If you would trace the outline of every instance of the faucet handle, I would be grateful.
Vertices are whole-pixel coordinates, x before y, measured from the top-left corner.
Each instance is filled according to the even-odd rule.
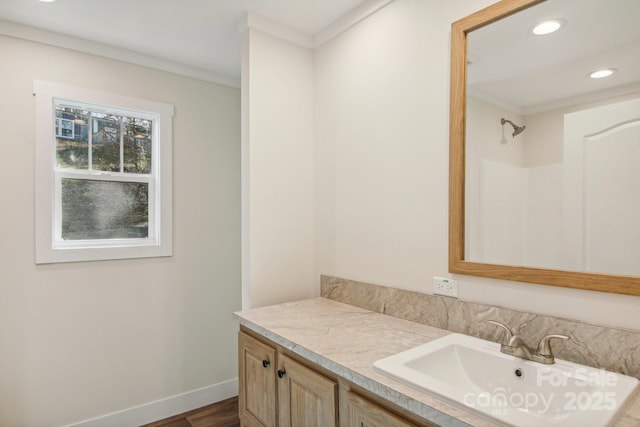
[[[537,354],[543,356],[553,357],[553,355],[550,344],[550,339],[557,338],[563,340],[569,340],[570,337],[560,334],[550,334],[541,339],[538,346],[537,350]]]
[[[514,331],[511,328],[504,324],[500,322],[493,320],[488,320],[488,323],[498,326],[504,329],[505,333],[505,338],[507,338],[503,340],[503,344],[510,344],[515,335]]]

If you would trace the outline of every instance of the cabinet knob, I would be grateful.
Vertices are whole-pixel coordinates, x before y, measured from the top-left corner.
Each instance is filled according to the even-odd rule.
[[[263,367],[266,368],[270,366],[270,361],[266,359],[265,358],[262,362]]]
[[[286,371],[283,369],[279,369],[277,372],[277,374],[279,378],[282,378],[286,375]]]

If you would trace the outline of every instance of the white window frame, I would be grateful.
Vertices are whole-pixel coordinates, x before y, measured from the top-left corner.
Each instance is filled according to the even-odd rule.
[[[34,81],[34,92],[36,103],[36,128],[35,137],[36,159],[36,207],[35,260],[36,264],[83,261],[172,256],[172,126],[174,107],[168,104],[41,81]],[[84,170],[58,169],[56,165],[56,120],[55,105],[56,101],[71,106],[86,107],[94,111],[101,105],[110,112],[153,120],[152,175]],[[60,200],[62,178],[72,178],[132,182],[144,182],[149,184],[149,210],[148,237],[137,239],[113,239],[64,241],[61,237],[61,198]]]

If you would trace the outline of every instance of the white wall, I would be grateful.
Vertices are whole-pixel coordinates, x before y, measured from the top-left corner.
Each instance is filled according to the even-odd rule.
[[[266,34],[250,27],[244,35],[243,72],[243,133],[242,137],[243,221],[243,308],[250,308],[310,297],[320,294],[314,278],[314,183],[313,98],[313,51]]]
[[[325,274],[407,288],[426,282],[425,263],[446,266],[447,218],[447,194],[448,144],[437,144],[433,136],[446,131],[448,86],[448,50],[447,25],[442,33],[430,21],[429,14],[447,14],[451,2],[396,1],[338,37],[316,50],[316,109],[317,249],[318,271]]]
[[[466,225],[465,233],[466,259],[482,262],[515,265],[526,265],[544,268],[561,268],[562,228],[562,115],[558,114],[560,123],[559,127],[555,116],[538,114],[533,126],[528,125],[530,118],[470,95],[467,99],[467,132],[465,205]],[[513,138],[511,125],[501,125],[501,118],[507,118],[520,125],[527,124],[526,131]],[[538,120],[545,116],[549,120]]]
[[[315,51],[316,131],[316,183],[317,269],[320,273],[423,292],[430,292],[433,275],[447,275],[449,36],[451,22],[490,4],[492,0],[473,1],[398,0]],[[640,297],[618,295],[457,275],[460,299],[638,330],[640,322]]]
[[[55,426],[72,423],[228,381],[236,378],[236,325],[230,312],[240,308],[240,95],[238,90],[135,65],[1,36],[2,64],[0,68],[0,123],[3,159],[0,169],[0,373],[0,426]],[[33,79],[64,83],[174,104],[174,257],[167,258],[40,265],[34,265],[34,100],[32,96]]]
[[[527,205],[525,227],[524,265],[543,268],[564,269],[562,251],[562,237],[563,205],[562,201],[563,193],[563,168],[561,164],[526,168],[527,186],[523,192],[527,195]]]
[[[480,173],[474,179],[480,181],[479,190],[477,197],[480,201],[476,221],[479,227],[474,233],[465,233],[465,243],[468,239],[474,244],[469,246],[477,249],[478,253],[467,252],[464,258],[469,260],[488,263],[514,265],[521,265],[525,262],[524,251],[527,244],[525,230],[526,225],[527,197],[526,189],[527,181],[527,171],[520,167],[483,159],[480,163]],[[466,218],[471,218],[472,212],[466,212]]]
[[[524,123],[521,115],[473,96],[467,97],[466,133],[465,220],[465,258],[474,261],[521,265],[523,259],[524,235],[513,230],[523,230],[525,207],[524,191],[525,174],[522,168],[524,150],[528,135],[521,134],[513,138],[510,124],[501,125],[501,119],[505,118],[520,124]],[[490,240],[483,237],[493,235],[496,230],[501,230],[498,239]],[[500,179],[498,168],[510,179]]]

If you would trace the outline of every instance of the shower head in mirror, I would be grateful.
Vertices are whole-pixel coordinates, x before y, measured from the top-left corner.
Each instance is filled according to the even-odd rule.
[[[513,127],[513,131],[512,136],[514,137],[521,133],[525,130],[526,126],[519,126],[515,124],[511,121],[507,119],[502,118],[501,120],[501,124],[503,127],[503,131],[504,129],[505,122],[509,124]]]

